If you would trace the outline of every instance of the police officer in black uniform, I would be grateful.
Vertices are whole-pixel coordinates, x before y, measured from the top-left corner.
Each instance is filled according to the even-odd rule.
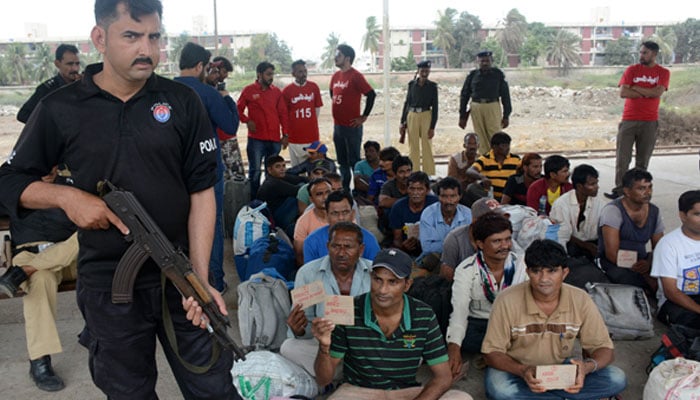
[[[41,99],[51,92],[67,84],[80,79],[80,69],[79,52],[76,46],[65,44],[61,44],[56,48],[54,64],[58,70],[58,74],[47,80],[38,86],[33,94],[26,103],[22,106],[17,115],[17,119],[25,124]]]
[[[493,134],[507,128],[509,124],[509,117],[512,111],[509,89],[504,73],[499,69],[492,66],[493,59],[491,51],[483,51],[477,54],[477,61],[479,68],[471,71],[468,75],[461,91],[459,112],[460,114],[459,127],[465,129],[469,116],[471,116],[474,130],[479,137],[479,154],[486,154],[490,149],[490,140]],[[503,107],[502,114],[499,103],[499,97]],[[470,110],[467,112],[467,106],[471,99]]]
[[[162,3],[158,0],[96,0],[94,9],[97,24],[91,31],[91,40],[105,62],[88,66],[80,81],[48,95],[40,102],[23,131],[9,160],[0,169],[0,200],[12,215],[28,208],[61,208],[78,227],[79,249],[77,301],[86,324],[79,341],[88,348],[90,373],[95,384],[111,399],[155,399],[157,374],[155,358],[155,338],[159,341],[185,399],[240,399],[231,379],[232,352],[216,346],[208,333],[202,309],[192,298],[184,299],[169,281],[161,282],[160,270],[151,259],[145,262],[135,279],[132,303],[112,304],[111,289],[116,267],[129,246],[124,237],[129,230],[97,194],[97,183],[106,178],[116,185],[132,192],[174,245],[188,252],[193,268],[225,315],[226,307],[220,293],[208,284],[208,263],[213,240],[216,209],[213,186],[217,179],[216,143],[208,116],[197,94],[184,85],[154,74],[160,56]],[[39,179],[61,161],[70,166],[74,187],[44,183]]]
[[[417,64],[417,71],[413,80],[409,82],[406,96],[401,117],[400,132],[400,143],[404,143],[406,133],[408,133],[409,141],[409,156],[416,170],[421,170],[429,175],[435,175],[435,165],[432,152],[431,140],[434,136],[435,127],[438,119],[438,91],[436,82],[428,80],[432,63],[428,60],[424,60]],[[422,148],[422,169],[421,166],[421,146]]]

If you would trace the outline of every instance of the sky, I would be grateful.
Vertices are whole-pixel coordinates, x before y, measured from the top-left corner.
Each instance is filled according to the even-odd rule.
[[[509,10],[516,8],[530,22],[557,23],[592,23],[596,7],[609,10],[607,15],[611,23],[638,24],[644,22],[664,23],[681,22],[689,18],[700,18],[700,2],[684,0],[666,0],[662,2],[650,2],[623,0],[566,1],[562,0],[504,0],[480,2],[458,2],[454,0],[345,0],[308,0],[304,1],[268,0],[260,4],[255,1],[217,0],[219,33],[273,32],[292,49],[292,58],[319,60],[329,34],[333,32],[339,35],[342,42],[350,44],[359,54],[367,16],[375,16],[380,26],[384,17],[384,1],[388,3],[389,26],[398,28],[411,26],[430,27],[438,17],[438,11],[451,7],[478,16],[484,25],[494,25],[505,18]],[[68,2],[52,0],[34,0],[12,1],[4,0],[4,9],[0,16],[0,40],[26,37],[25,23],[46,23],[48,38],[87,38],[94,23],[93,0],[75,0]],[[163,23],[168,34],[179,34],[186,31],[193,32],[194,17],[201,16],[210,33],[214,30],[213,16],[214,0],[162,0],[164,7]]]

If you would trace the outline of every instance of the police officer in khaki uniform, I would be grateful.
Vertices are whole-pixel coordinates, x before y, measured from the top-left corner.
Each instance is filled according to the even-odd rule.
[[[493,59],[491,51],[483,51],[477,54],[477,61],[479,68],[471,71],[468,75],[461,91],[459,112],[460,114],[459,127],[465,129],[469,116],[471,115],[473,128],[479,137],[479,154],[485,154],[490,150],[489,146],[491,137],[496,133],[509,126],[509,117],[512,111],[509,89],[504,73],[499,69],[492,66]],[[502,112],[499,104],[499,99],[503,106]],[[471,106],[467,112],[467,104]]]
[[[421,170],[429,175],[435,175],[435,165],[433,157],[431,140],[434,136],[438,115],[438,92],[436,83],[427,79],[430,73],[431,63],[428,59],[417,64],[418,69],[414,78],[408,85],[407,95],[404,104],[401,118],[400,133],[400,143],[404,143],[406,134],[408,132],[409,146],[409,156],[416,170]]]

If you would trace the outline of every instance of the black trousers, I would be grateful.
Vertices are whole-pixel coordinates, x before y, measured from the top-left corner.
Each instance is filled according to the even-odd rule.
[[[90,290],[79,284],[77,290],[77,302],[87,324],[80,336],[80,343],[89,349],[89,367],[93,381],[111,400],[145,400],[158,399],[155,389],[157,374],[155,355],[157,337],[160,342],[182,393],[185,399],[241,399],[234,386],[230,372],[233,364],[233,356],[231,352],[222,348],[218,360],[205,373],[194,373],[188,370],[178,358],[167,337],[163,321],[162,298],[162,287],[134,290],[133,302],[125,304],[112,304],[110,292]],[[174,286],[168,281],[165,286],[166,300],[171,317],[180,356],[185,362],[198,366],[206,365],[210,362],[214,344],[207,331],[199,328],[186,319],[181,296]]]
[[[674,324],[681,325],[695,329],[700,329],[700,315],[681,306],[667,299],[659,310],[657,317],[660,321],[666,324]],[[692,295],[688,296],[695,301],[695,303],[700,304],[700,295]]]

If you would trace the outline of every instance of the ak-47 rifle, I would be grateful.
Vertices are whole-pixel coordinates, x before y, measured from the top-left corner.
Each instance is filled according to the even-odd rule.
[[[115,272],[112,288],[112,303],[130,303],[133,299],[133,284],[140,268],[149,257],[153,259],[166,277],[170,279],[179,292],[186,298],[193,297],[202,308],[209,321],[207,327],[210,334],[224,347],[233,351],[236,359],[246,360],[244,353],[227,332],[230,322],[228,318],[221,313],[218,306],[193,269],[189,260],[185,254],[171,243],[132,193],[118,188],[106,180],[104,183],[109,190],[102,198],[108,206],[124,223],[131,230],[126,239],[133,242],[121,259]]]

